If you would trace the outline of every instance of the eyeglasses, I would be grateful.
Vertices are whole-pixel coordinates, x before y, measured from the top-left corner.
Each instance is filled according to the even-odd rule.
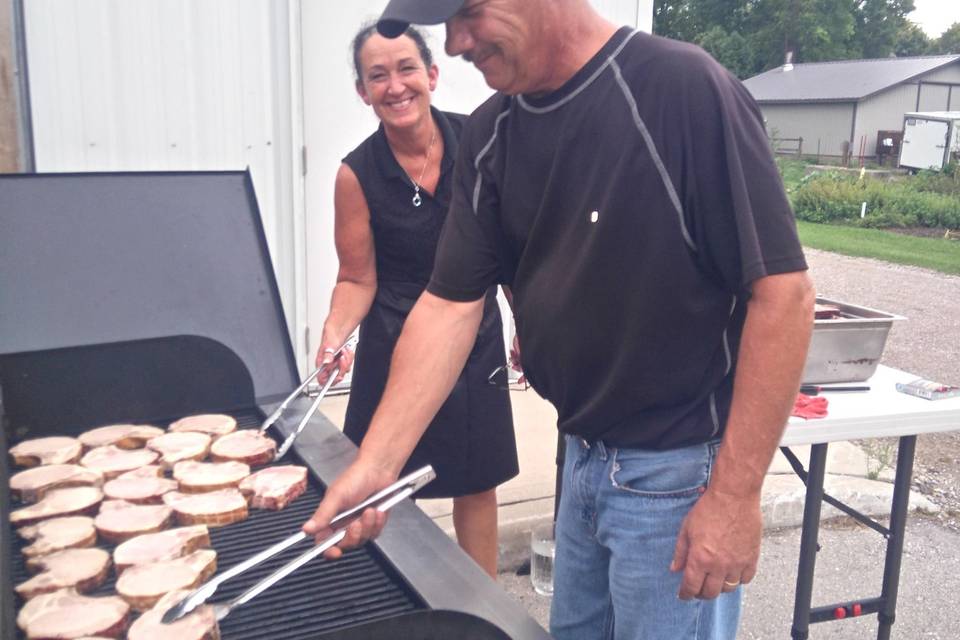
[[[509,376],[509,364],[505,364],[497,367],[491,372],[487,378],[488,384],[495,386],[501,390],[506,390],[525,391],[531,387],[523,375],[514,383],[510,383]],[[503,374],[501,377],[501,371]]]

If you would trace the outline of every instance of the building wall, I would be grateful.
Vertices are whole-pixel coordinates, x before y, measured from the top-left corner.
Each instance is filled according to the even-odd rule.
[[[853,103],[830,104],[761,105],[769,136],[780,138],[803,138],[803,154],[812,155],[817,153],[819,140],[820,155],[833,156],[842,156],[843,142],[850,138],[853,109]],[[785,141],[783,148],[792,147],[794,143]]]
[[[12,0],[0,0],[0,173],[16,172],[20,170],[20,153],[18,129],[18,109],[16,80],[15,71],[16,67],[13,35],[13,11]]]
[[[924,75],[921,79],[924,82],[939,82],[950,83],[960,85],[960,59],[947,66],[932,72]]]
[[[917,84],[902,84],[894,87],[864,100],[858,105],[857,114],[857,124],[852,145],[854,154],[859,154],[861,140],[864,140],[864,156],[874,156],[876,152],[877,132],[883,130],[901,131],[903,127],[903,114],[915,110],[917,95]]]
[[[952,91],[951,87],[943,84],[929,84],[925,82],[921,84],[919,96],[919,107],[912,110],[923,111],[944,111],[949,109],[949,104]],[[952,90],[955,91],[960,91],[960,85]]]

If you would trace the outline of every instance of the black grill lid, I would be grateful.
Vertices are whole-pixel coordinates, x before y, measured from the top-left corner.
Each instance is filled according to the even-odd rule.
[[[217,342],[233,352],[248,370],[253,395],[245,405],[286,395],[298,382],[297,369],[250,175],[247,171],[58,174],[13,174],[0,177],[0,356],[28,352],[49,352],[60,349],[192,336]]]

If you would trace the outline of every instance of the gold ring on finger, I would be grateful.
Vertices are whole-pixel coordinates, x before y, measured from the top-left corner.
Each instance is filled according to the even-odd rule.
[[[733,588],[737,587],[741,583],[737,582],[732,582],[724,580],[724,585],[728,587]]]

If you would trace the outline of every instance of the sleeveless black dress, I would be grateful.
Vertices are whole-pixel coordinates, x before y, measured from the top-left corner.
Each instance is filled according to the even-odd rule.
[[[382,126],[342,160],[355,172],[369,207],[376,256],[377,292],[370,310],[360,326],[360,339],[356,354],[344,432],[355,444],[360,444],[384,390],[392,354],[407,315],[430,279],[437,244],[450,200],[457,141],[465,116],[431,109],[443,137],[444,149],[439,183],[434,195],[421,190],[422,206],[413,206],[414,185],[392,153]],[[476,343],[455,386],[414,451],[403,473],[431,463],[438,477],[417,494],[421,497],[453,497],[477,493],[495,487],[519,473],[509,394],[487,382],[491,372],[505,362],[501,319],[493,288],[485,295],[484,312]],[[505,374],[500,373],[497,379],[506,381]],[[445,349],[447,345],[437,344],[436,349]]]

